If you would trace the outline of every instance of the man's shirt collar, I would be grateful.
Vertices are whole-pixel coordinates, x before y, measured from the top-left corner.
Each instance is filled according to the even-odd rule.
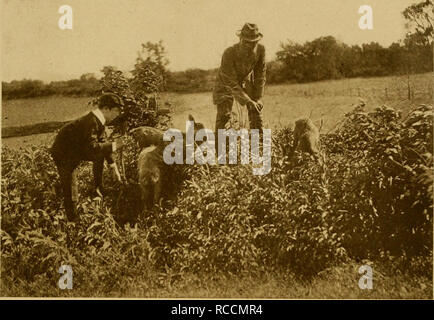
[[[95,109],[91,111],[98,119],[102,124],[103,125],[105,125],[106,120],[103,114],[99,108]]]

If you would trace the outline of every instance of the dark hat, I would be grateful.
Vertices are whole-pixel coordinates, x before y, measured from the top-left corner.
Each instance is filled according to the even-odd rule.
[[[261,39],[262,39],[263,35],[259,33],[257,25],[252,23],[246,23],[242,28],[242,29],[237,32],[237,35],[241,38],[247,41],[257,41]]]
[[[124,104],[122,100],[118,95],[111,93],[105,93],[101,95],[99,99],[99,105],[101,106],[116,107],[120,107],[124,105]]]

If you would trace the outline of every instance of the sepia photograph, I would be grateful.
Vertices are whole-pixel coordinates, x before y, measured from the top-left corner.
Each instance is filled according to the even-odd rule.
[[[174,300],[166,316],[267,315],[260,303],[219,305],[209,311],[174,299],[338,300],[433,299],[433,102],[434,0],[216,0],[1,0],[1,132],[0,299],[44,298],[67,299],[153,299]]]

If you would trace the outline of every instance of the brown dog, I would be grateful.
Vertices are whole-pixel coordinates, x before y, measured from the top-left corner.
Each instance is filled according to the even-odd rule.
[[[149,147],[153,145],[159,145],[164,143],[163,138],[164,133],[162,130],[152,127],[143,126],[141,127],[135,128],[130,131],[130,133],[135,140],[138,144],[138,145],[141,149]]]
[[[159,202],[163,185],[163,174],[166,165],[163,160],[163,152],[164,148],[161,144],[157,146],[154,145],[143,148],[140,153],[138,159],[138,180],[141,191],[141,197],[143,205],[147,208],[151,208],[154,204]]]
[[[146,209],[150,209],[156,204],[160,202],[163,187],[165,183],[172,183],[168,177],[170,169],[163,159],[163,153],[166,146],[169,142],[163,141],[163,131],[152,127],[140,127],[131,131],[131,133],[141,149],[138,159],[138,179],[141,190],[143,203]],[[204,128],[203,124],[194,122],[194,133]],[[193,116],[189,115],[188,121],[194,121]],[[166,188],[170,188],[173,186],[167,185]],[[184,132],[184,141],[186,140]]]
[[[319,152],[319,131],[313,122],[309,119],[300,119],[295,122],[295,128],[293,133],[294,135],[294,141],[293,146],[291,152],[291,156],[295,151],[299,147],[301,151],[309,153],[313,155],[318,156]]]

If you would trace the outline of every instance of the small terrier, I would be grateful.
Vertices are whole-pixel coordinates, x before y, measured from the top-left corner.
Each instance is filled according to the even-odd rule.
[[[294,141],[293,146],[291,152],[291,156],[299,146],[301,151],[310,153],[311,154],[317,156],[319,155],[319,131],[311,119],[300,119],[295,122],[295,128],[293,133],[294,135]]]

